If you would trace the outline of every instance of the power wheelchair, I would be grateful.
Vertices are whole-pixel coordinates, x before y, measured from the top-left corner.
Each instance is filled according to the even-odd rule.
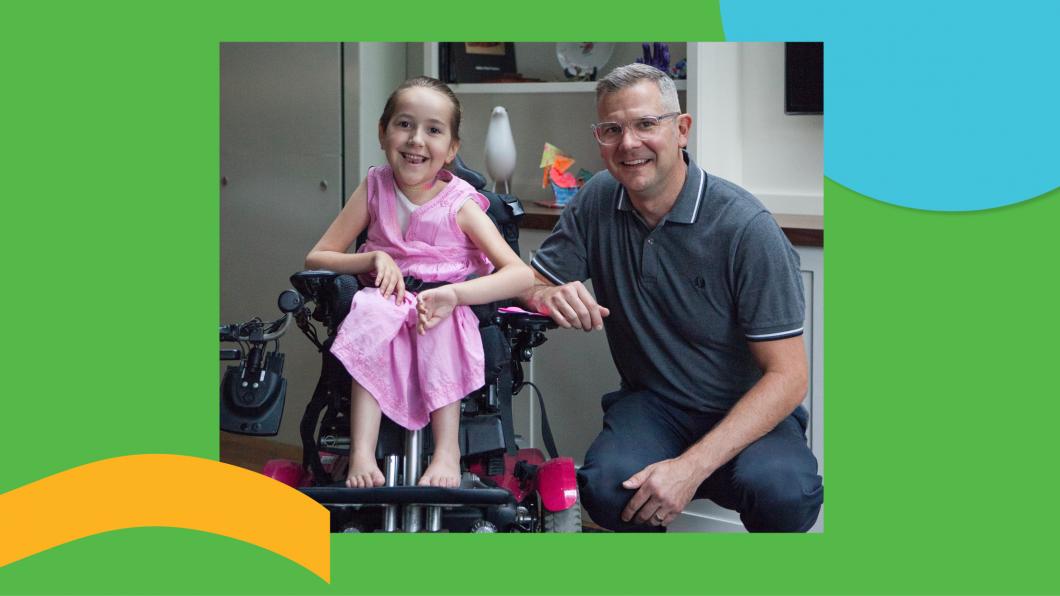
[[[280,339],[293,321],[323,356],[321,375],[300,422],[303,461],[273,460],[267,463],[263,473],[297,488],[330,510],[332,532],[542,532],[581,532],[581,517],[573,459],[557,456],[540,392],[538,398],[542,416],[542,435],[551,459],[535,448],[518,448],[514,431],[512,398],[530,384],[524,381],[522,363],[530,361],[533,349],[546,341],[545,332],[556,325],[547,317],[498,303],[472,307],[479,319],[486,362],[486,385],[461,400],[460,437],[462,479],[459,489],[415,486],[433,447],[429,430],[407,431],[383,417],[376,454],[387,482],[380,488],[346,488],[344,484],[349,447],[350,375],[328,350],[360,284],[354,276],[324,271],[302,271],[290,277],[295,289],[282,292],[277,303],[284,316],[272,322],[255,321],[221,327],[221,342],[238,342],[244,348],[221,350],[221,358],[240,362],[227,368],[221,387],[221,429],[227,432],[263,436],[276,435],[282,417],[287,384],[282,375],[284,355],[276,348],[268,352],[268,344]],[[484,191],[485,179],[457,158],[453,171],[490,200],[488,214],[518,255],[518,223],[524,213],[517,198]],[[418,280],[405,279],[407,291],[420,291]],[[315,322],[321,324],[327,336],[320,338]]]

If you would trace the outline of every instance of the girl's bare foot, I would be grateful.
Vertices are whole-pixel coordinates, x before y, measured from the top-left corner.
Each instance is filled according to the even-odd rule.
[[[452,454],[436,449],[430,464],[422,476],[418,484],[424,486],[444,487],[455,488],[460,486],[460,474],[459,452]]]
[[[350,459],[349,467],[346,480],[346,486],[352,488],[366,488],[385,485],[385,479],[377,464],[375,459],[371,457],[360,457],[354,454]]]

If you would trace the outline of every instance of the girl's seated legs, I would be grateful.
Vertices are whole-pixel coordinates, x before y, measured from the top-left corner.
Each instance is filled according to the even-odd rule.
[[[460,411],[460,400],[443,407],[431,413],[431,423],[434,442],[434,452],[430,464],[419,481],[419,485],[424,486],[449,487],[455,488],[460,486],[460,452],[458,439]]]
[[[353,381],[351,399],[351,451],[346,486],[353,488],[365,488],[385,485],[385,479],[377,464],[376,447],[382,414],[380,407],[373,396],[357,382]],[[417,484],[423,486],[450,487],[454,488],[460,486],[460,453],[458,441],[460,409],[460,402],[456,401],[431,413],[431,424],[435,447],[431,462]]]
[[[346,486],[353,488],[366,488],[376,486],[383,486],[385,479],[376,462],[376,447],[381,419],[380,407],[373,396],[354,380],[352,384],[351,401],[351,421],[350,425],[351,447]]]

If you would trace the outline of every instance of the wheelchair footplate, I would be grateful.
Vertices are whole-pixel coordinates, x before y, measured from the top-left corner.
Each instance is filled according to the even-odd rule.
[[[368,488],[348,488],[343,485],[307,487],[298,489],[331,511],[332,532],[453,532],[492,533],[500,531],[533,531],[527,507],[518,506],[511,492],[477,482],[457,488],[410,486],[388,486]]]
[[[385,505],[393,504],[398,505],[477,506],[516,505],[511,493],[504,489],[487,487],[479,488],[451,488],[416,486],[407,486],[360,488],[350,488],[343,486],[323,486],[298,489],[311,498],[325,506]]]

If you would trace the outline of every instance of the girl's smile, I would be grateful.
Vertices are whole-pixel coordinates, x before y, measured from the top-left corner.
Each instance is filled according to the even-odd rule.
[[[414,202],[421,203],[429,199],[438,172],[455,157],[460,143],[453,138],[450,128],[453,114],[453,105],[447,97],[437,91],[423,87],[411,87],[402,91],[397,99],[394,114],[384,128],[380,128],[380,144],[393,171],[395,180],[400,190]]]

